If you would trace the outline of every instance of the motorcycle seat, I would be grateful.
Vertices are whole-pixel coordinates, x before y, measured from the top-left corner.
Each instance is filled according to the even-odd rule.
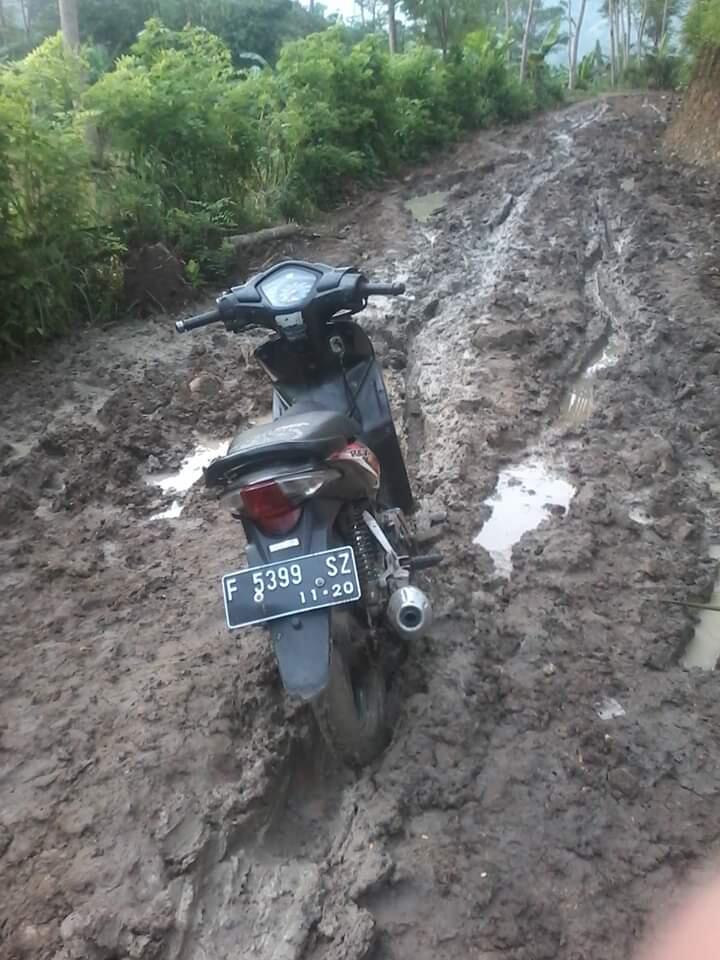
[[[297,404],[277,420],[242,431],[232,440],[225,455],[213,461],[205,471],[206,486],[222,486],[233,476],[252,468],[279,461],[286,463],[313,460],[323,461],[331,454],[340,450],[360,433],[360,427],[356,421],[342,414],[318,408],[314,405]]]

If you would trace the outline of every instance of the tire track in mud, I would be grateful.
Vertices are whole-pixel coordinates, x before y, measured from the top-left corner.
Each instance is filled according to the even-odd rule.
[[[692,464],[718,456],[720,435],[710,413],[720,402],[715,306],[702,288],[703,253],[716,250],[708,192],[691,174],[666,168],[653,152],[661,122],[637,97],[573,107],[513,132],[482,136],[417,178],[423,190],[450,189],[446,207],[427,228],[410,225],[403,186],[370,202],[367,234],[386,231],[395,248],[370,250],[369,274],[406,273],[411,299],[367,315],[397,410],[404,410],[404,442],[422,506],[449,512],[442,547],[449,562],[428,578],[438,622],[402,670],[403,710],[393,742],[377,764],[357,775],[341,770],[319,741],[306,710],[285,702],[263,633],[227,637],[217,615],[216,572],[237,560],[243,546],[214,504],[193,493],[181,520],[147,524],[151,498],[136,465],[148,452],[175,466],[197,422],[221,437],[264,407],[255,376],[223,355],[228,340],[154,343],[160,327],[142,331],[123,349],[122,385],[98,371],[97,388],[111,393],[78,434],[42,436],[43,454],[17,446],[17,477],[52,506],[10,529],[3,580],[17,594],[10,613],[29,630],[52,630],[28,660],[6,630],[8,694],[3,713],[3,781],[11,797],[0,825],[0,864],[8,880],[6,957],[278,960],[419,960],[507,954],[522,959],[625,956],[650,907],[682,881],[683,870],[720,837],[713,758],[720,725],[713,676],[684,674],[676,661],[693,628],[688,613],[652,602],[659,589],[703,590],[713,579],[705,544],[720,535],[717,508]],[[485,502],[501,470],[534,452],[556,465],[578,489],[568,512],[526,535],[515,550],[513,576],[505,581],[473,538],[490,512]],[[579,423],[563,422],[563,398],[604,337],[623,338],[615,363],[596,376],[591,417]],[[11,413],[17,443],[38,399],[24,386]],[[39,572],[47,576],[53,611],[21,606]],[[214,396],[191,398],[185,383],[200,372],[223,384]],[[45,396],[70,378],[43,367],[38,381]],[[59,759],[56,726],[73,738],[66,760]],[[315,249],[287,251],[329,261],[341,253]],[[30,537],[43,544],[44,561],[34,558]],[[28,717],[37,714],[45,727],[31,732]],[[651,522],[630,519],[640,505]],[[98,490],[83,494],[95,470]],[[700,261],[686,270],[686,249]]]

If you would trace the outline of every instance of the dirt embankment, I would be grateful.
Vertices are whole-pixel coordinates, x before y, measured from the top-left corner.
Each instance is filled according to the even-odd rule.
[[[659,96],[583,104],[520,128],[487,133],[318,227],[319,238],[291,241],[276,254],[362,264],[376,278],[404,275],[410,296],[364,315],[386,371],[416,490],[425,503],[448,510],[444,566],[428,579],[438,617],[432,635],[413,652],[403,672],[403,710],[393,742],[377,764],[356,776],[340,769],[316,737],[308,712],[284,698],[263,631],[227,634],[217,581],[243,561],[238,529],[197,486],[175,519],[152,519],[172,501],[146,478],[176,468],[199,441],[223,439],[268,411],[269,391],[240,343],[219,332],[177,338],[167,317],[130,324],[67,341],[3,374],[0,489],[0,787],[0,957],[4,960],[446,960],[506,956],[518,960],[626,960],[649,915],[680,889],[693,865],[716,852],[720,830],[720,700],[717,675],[681,665],[697,614],[661,600],[708,596],[716,573],[709,553],[720,541],[720,377],[718,197],[703,177],[663,157],[666,106]],[[544,522],[515,543],[507,578],[475,536],[498,504],[486,502],[499,482],[539,503]],[[541,464],[571,488],[566,509],[512,478],[526,463]],[[412,194],[438,192],[426,222],[415,221],[404,204]]]
[[[667,144],[679,157],[689,162],[720,169],[720,49],[708,48],[700,55],[690,84],[677,117],[668,131]]]

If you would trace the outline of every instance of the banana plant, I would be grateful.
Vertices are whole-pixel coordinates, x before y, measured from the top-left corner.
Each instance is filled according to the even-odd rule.
[[[559,18],[551,24],[539,46],[527,54],[528,75],[537,93],[542,82],[546,58],[556,47],[566,44],[568,40],[567,34],[561,34],[561,20]]]

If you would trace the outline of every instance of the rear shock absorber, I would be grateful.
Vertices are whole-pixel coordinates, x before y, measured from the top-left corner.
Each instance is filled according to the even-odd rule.
[[[357,563],[360,582],[369,607],[374,607],[379,603],[378,586],[378,545],[363,518],[364,504],[351,504],[351,537]]]

